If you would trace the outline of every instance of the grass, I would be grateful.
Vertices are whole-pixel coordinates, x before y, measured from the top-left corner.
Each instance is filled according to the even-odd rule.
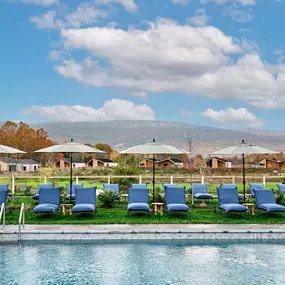
[[[169,214],[154,216],[152,212],[148,215],[143,214],[139,215],[133,213],[128,217],[126,208],[127,204],[122,202],[118,203],[115,208],[109,209],[101,208],[99,200],[97,203],[97,214],[79,214],[70,216],[68,213],[64,217],[59,210],[56,215],[52,216],[48,215],[37,215],[32,213],[31,209],[36,206],[37,202],[32,200],[31,198],[15,197],[15,210],[8,210],[6,213],[6,224],[18,224],[21,203],[25,203],[26,210],[25,213],[25,220],[26,224],[201,224],[279,224],[283,224],[285,219],[285,214],[272,214],[268,215],[264,213],[253,216],[247,213],[239,214],[232,214],[228,217],[227,217],[219,211],[215,214],[214,208],[217,204],[217,199],[211,202],[207,202],[207,208],[201,208],[198,204],[193,208],[191,210],[189,217],[185,214],[167,215]],[[11,205],[11,200],[8,198],[8,209]]]

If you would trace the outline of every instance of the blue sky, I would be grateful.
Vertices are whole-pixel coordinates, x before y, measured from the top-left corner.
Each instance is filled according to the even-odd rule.
[[[2,103],[0,109],[0,121],[11,120],[22,120],[26,122],[61,121],[92,121],[126,119],[140,119],[181,121],[227,128],[255,127],[269,129],[284,129],[283,125],[285,104],[285,44],[281,29],[285,24],[285,5],[283,0],[239,0],[235,1],[223,0],[95,0],[78,1],[50,0],[0,0],[0,32],[1,38],[0,69],[1,83],[0,88]]]

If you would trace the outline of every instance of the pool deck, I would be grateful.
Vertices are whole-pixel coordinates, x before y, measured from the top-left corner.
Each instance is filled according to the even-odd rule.
[[[181,239],[190,240],[234,240],[238,239],[245,240],[285,240],[285,224],[252,224],[248,225],[244,224],[235,225],[227,224],[146,224],[142,225],[136,224],[135,225],[125,224],[122,225],[117,224],[113,225],[27,225],[19,231],[18,225],[8,225],[4,228],[0,228],[0,242],[11,242],[35,240],[158,240],[177,240]]]

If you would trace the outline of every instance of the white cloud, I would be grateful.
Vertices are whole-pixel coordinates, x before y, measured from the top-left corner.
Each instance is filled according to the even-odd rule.
[[[191,1],[192,0],[172,0],[170,1],[174,4],[178,4],[184,6],[188,5]]]
[[[189,117],[193,115],[193,112],[182,109],[181,111],[180,109],[180,115],[187,117]]]
[[[250,5],[254,5],[256,4],[256,0],[235,0],[237,1],[229,0],[200,0],[200,3],[203,4],[211,3],[211,2],[219,5],[223,5],[229,2],[232,3],[239,3],[244,6]]]
[[[59,19],[57,16],[57,11],[53,10],[48,11],[40,17],[38,16],[31,16],[30,21],[34,24],[40,29],[50,29],[73,28],[80,28],[81,26],[90,25],[96,23],[100,19],[108,17],[107,13],[101,10],[96,8],[89,3],[84,3],[79,5],[74,12],[68,14],[63,18]]]
[[[285,108],[285,71],[277,65],[271,66],[263,62],[255,50],[259,47],[250,42],[241,40],[239,46],[233,39],[214,27],[209,26],[201,27],[194,27],[187,25],[180,25],[172,21],[164,19],[159,19],[155,22],[151,22],[148,29],[137,29],[131,28],[126,30],[103,27],[96,27],[84,29],[61,30],[62,42],[71,56],[68,60],[61,61],[55,67],[56,71],[64,77],[73,78],[82,83],[98,87],[108,86],[125,89],[128,93],[138,96],[145,96],[148,92],[157,93],[176,92],[192,96],[204,96],[212,98],[244,101],[256,107],[265,108]],[[78,61],[75,57],[78,50],[83,50],[89,54],[84,60]]]
[[[52,10],[51,10],[42,15],[42,17],[36,16],[32,16],[30,19],[31,22],[36,25],[37,28],[42,29],[51,29],[62,28],[64,25],[62,21],[60,20],[56,20],[56,11]]]
[[[122,5],[127,11],[131,12],[135,12],[138,8],[138,7],[134,0],[96,0],[94,1],[98,4],[106,4],[117,3]]]
[[[193,25],[196,26],[206,26],[207,22],[209,21],[209,17],[206,13],[205,8],[202,8],[195,11],[195,15],[192,17],[188,18],[188,22]]]
[[[108,16],[106,12],[103,11],[98,9],[87,3],[82,3],[76,10],[76,11],[66,16],[66,21],[73,27],[79,28],[83,25],[88,25],[93,24],[97,22],[98,18],[105,18]]]
[[[49,6],[54,4],[58,4],[59,2],[59,0],[19,0],[23,3],[28,4],[33,4],[43,6]]]
[[[69,121],[73,122],[88,121],[97,121],[120,120],[154,120],[155,116],[154,112],[149,106],[145,104],[141,105],[137,105],[130,101],[123,100],[117,99],[114,99],[104,102],[103,108],[95,109],[89,106],[74,105],[74,106],[59,105],[51,106],[33,106],[21,111],[27,115],[35,115],[43,118],[49,121]]]
[[[229,16],[235,21],[242,23],[246,23],[252,20],[253,18],[251,11],[246,11],[242,10],[240,6],[236,3],[234,2],[231,6],[224,9],[224,15]]]
[[[264,121],[260,118],[256,117],[255,115],[251,113],[245,108],[233,109],[235,108],[228,108],[224,110],[216,111],[212,109],[208,109],[205,111],[201,113],[201,115],[209,119],[219,123],[226,124],[230,124],[238,126],[255,127],[259,127],[264,125]]]

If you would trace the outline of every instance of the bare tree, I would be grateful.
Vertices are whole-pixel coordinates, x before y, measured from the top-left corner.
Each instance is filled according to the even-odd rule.
[[[193,137],[191,133],[187,133],[187,136],[185,140],[186,147],[188,152],[189,152],[187,156],[187,160],[186,160],[190,176],[190,181],[191,187],[192,189],[193,177],[194,160],[195,146],[193,142]]]

